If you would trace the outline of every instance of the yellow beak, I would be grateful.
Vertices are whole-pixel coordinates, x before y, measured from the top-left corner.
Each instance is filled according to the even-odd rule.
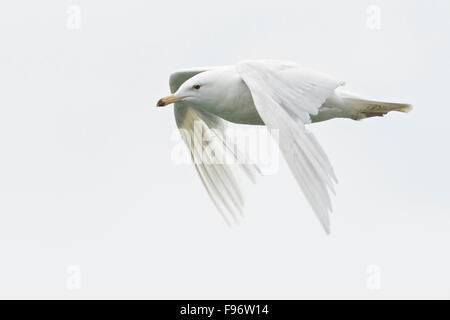
[[[161,107],[166,106],[177,101],[181,100],[183,98],[181,97],[175,97],[172,93],[172,95],[165,97],[161,98],[157,103],[157,107]]]

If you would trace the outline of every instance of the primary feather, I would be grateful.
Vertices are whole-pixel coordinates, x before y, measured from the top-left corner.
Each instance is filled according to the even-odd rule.
[[[334,192],[333,183],[336,178],[329,160],[312,134],[307,131],[304,125],[311,122],[310,115],[317,115],[321,106],[337,87],[343,85],[343,81],[335,80],[321,74],[304,69],[292,64],[282,64],[274,62],[244,62],[237,65],[238,71],[249,88],[253,98],[255,106],[264,122],[268,128],[279,130],[279,146],[296,180],[327,233],[329,232],[329,213],[332,209],[328,189]]]

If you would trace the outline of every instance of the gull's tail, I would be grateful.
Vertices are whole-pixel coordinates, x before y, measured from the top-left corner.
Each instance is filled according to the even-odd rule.
[[[413,109],[411,104],[384,102],[365,99],[349,93],[340,92],[340,96],[343,100],[345,105],[352,111],[351,118],[355,120],[360,120],[366,118],[378,116],[383,116],[391,111],[395,111],[407,113]]]

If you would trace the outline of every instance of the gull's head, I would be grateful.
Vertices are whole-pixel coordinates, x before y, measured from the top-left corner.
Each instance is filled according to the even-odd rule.
[[[199,107],[203,107],[209,105],[214,105],[217,101],[221,99],[226,91],[226,84],[220,76],[221,72],[215,71],[207,71],[196,75],[183,83],[174,94],[160,99],[157,104],[158,107],[162,107],[178,101],[188,102],[191,105]]]

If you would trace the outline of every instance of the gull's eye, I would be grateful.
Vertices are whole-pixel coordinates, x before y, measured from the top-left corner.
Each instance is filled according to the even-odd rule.
[[[196,90],[199,90],[201,86],[197,84],[198,85],[194,85],[192,88]]]

